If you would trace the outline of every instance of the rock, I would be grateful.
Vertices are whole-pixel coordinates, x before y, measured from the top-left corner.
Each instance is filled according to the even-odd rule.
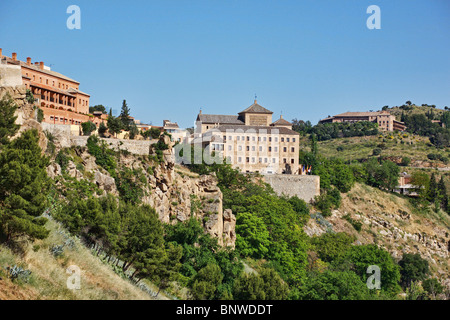
[[[75,163],[71,161],[70,160],[67,167],[67,171],[68,175],[79,180],[83,178],[83,174],[77,169]]]
[[[59,164],[57,163],[52,163],[46,168],[47,174],[51,179],[55,179],[56,177],[61,175],[61,168]]]
[[[115,179],[111,177],[108,175],[104,174],[97,170],[94,176],[95,182],[99,188],[105,191],[116,195],[118,194],[115,183]]]

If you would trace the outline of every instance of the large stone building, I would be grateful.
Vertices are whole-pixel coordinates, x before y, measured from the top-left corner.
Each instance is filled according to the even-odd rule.
[[[27,57],[26,62],[17,59],[17,53],[12,53],[11,57],[4,56],[0,47],[0,61],[4,64],[20,66],[22,75],[22,84],[26,86],[33,94],[39,107],[43,110],[44,116],[43,122],[58,124],[71,124],[78,125],[84,122],[95,119],[92,115],[89,115],[89,103],[90,95],[79,90],[79,82],[52,70],[42,62],[38,62],[32,63],[31,58]],[[96,119],[97,124],[105,119]]]
[[[403,122],[397,121],[394,115],[392,115],[387,111],[381,111],[377,112],[347,112],[326,118],[319,121],[319,123],[336,123],[348,122],[352,123],[362,121],[368,121],[373,122],[378,124],[380,130],[385,131],[396,131],[394,130],[403,131],[407,128],[406,127]]]
[[[282,118],[272,123],[272,112],[259,105],[256,100],[251,106],[240,112],[237,116],[229,115],[198,114],[196,124],[196,138],[193,143],[200,143],[218,156],[243,172],[257,172],[265,174],[299,174],[299,133],[292,130],[292,124]]]

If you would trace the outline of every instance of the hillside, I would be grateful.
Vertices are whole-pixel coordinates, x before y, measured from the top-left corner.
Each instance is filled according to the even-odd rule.
[[[440,117],[446,110],[435,107],[437,106],[427,105],[427,104],[419,106],[420,105],[410,104],[412,105],[395,106],[387,109],[390,113],[396,116],[397,120],[401,121],[400,120],[402,113],[405,114],[411,115],[416,114],[423,114],[425,115],[432,112],[436,117]]]
[[[0,246],[0,300],[109,300],[141,300],[156,299],[113,271],[113,267],[94,255],[92,251],[88,249],[76,238],[72,236],[57,222],[51,220],[45,225],[51,231],[49,237],[43,240],[37,240],[32,244],[27,242],[14,249]],[[67,280],[71,274],[66,273],[67,268],[73,265],[77,266],[82,270],[81,277],[81,290],[72,290],[67,288]],[[18,266],[31,272],[30,276],[12,281],[8,275],[7,267],[11,267]],[[66,245],[61,256],[55,257],[51,252],[52,247],[71,242],[70,246]],[[157,299],[166,299],[163,293]],[[158,290],[148,284],[154,291]]]
[[[411,161],[409,166],[414,167],[445,168],[449,164],[444,160],[449,157],[449,152],[446,148],[438,149],[431,145],[428,138],[406,133],[383,133],[377,136],[339,138],[325,141],[318,142],[319,153],[341,158],[347,161],[363,161],[372,156],[373,156],[373,150],[379,148],[381,151],[381,157],[390,157],[395,162],[400,163],[403,157],[408,157]],[[309,150],[309,139],[302,139],[301,150]],[[430,160],[427,156],[430,154],[439,154],[444,161],[440,160]]]
[[[395,259],[400,260],[404,253],[418,253],[430,262],[431,269],[435,276],[450,285],[450,274],[449,255],[450,237],[449,233],[450,227],[450,216],[444,213],[437,214],[426,210],[420,211],[410,203],[408,199],[395,194],[391,194],[369,186],[357,183],[350,192],[343,194],[342,204],[338,210],[334,210],[331,216],[326,219],[334,232],[344,232],[356,237],[356,244],[377,244],[389,251]],[[305,227],[306,233],[310,236],[324,234],[327,230],[327,223],[318,223],[318,220],[311,219]]]

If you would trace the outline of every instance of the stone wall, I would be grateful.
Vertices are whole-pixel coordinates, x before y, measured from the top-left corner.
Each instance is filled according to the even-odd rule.
[[[0,63],[0,87],[14,87],[23,85],[22,80],[21,67],[18,65],[12,65],[4,64]]]
[[[312,175],[285,175],[274,174],[270,175],[264,175],[264,181],[272,186],[275,192],[279,195],[286,194],[284,195],[292,196],[296,195],[298,197],[309,203],[316,196],[320,195],[320,177]]]
[[[149,155],[150,145],[157,142],[157,140],[136,140],[120,139],[100,138],[104,140],[111,149],[116,150],[120,148],[122,150],[126,150],[132,154],[141,155]],[[71,146],[86,146],[87,142],[88,136],[70,136],[70,142]]]

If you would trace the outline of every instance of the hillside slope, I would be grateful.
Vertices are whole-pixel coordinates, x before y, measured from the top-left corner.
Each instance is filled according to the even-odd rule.
[[[71,236],[55,221],[49,220],[45,226],[51,231],[49,237],[44,240],[36,240],[33,245],[29,243],[22,243],[20,248],[12,250],[3,246],[0,247],[0,300],[119,300],[140,300],[155,299],[150,295],[114,272],[111,266],[103,262],[75,238]],[[71,276],[67,272],[67,268],[74,265],[81,269],[81,286],[79,290],[67,288],[67,279]],[[11,268],[16,265],[32,272],[29,277],[12,281],[8,275],[7,267]],[[72,243],[72,245],[66,245],[61,256],[55,257],[50,250],[54,247],[65,243]],[[166,299],[161,293],[158,299]]]
[[[356,236],[356,244],[377,244],[389,251],[394,258],[400,260],[404,253],[418,253],[429,261],[432,272],[450,287],[450,267],[449,263],[450,237],[450,217],[444,213],[440,215],[433,212],[422,212],[412,206],[408,199],[361,184],[357,183],[351,191],[343,195],[342,204],[339,210],[334,210],[331,216],[325,219],[331,224],[329,225],[321,219],[311,219],[304,228],[307,234],[311,236],[318,235],[327,232],[327,228],[331,228],[334,232],[343,232]],[[357,231],[359,222],[361,229]]]

